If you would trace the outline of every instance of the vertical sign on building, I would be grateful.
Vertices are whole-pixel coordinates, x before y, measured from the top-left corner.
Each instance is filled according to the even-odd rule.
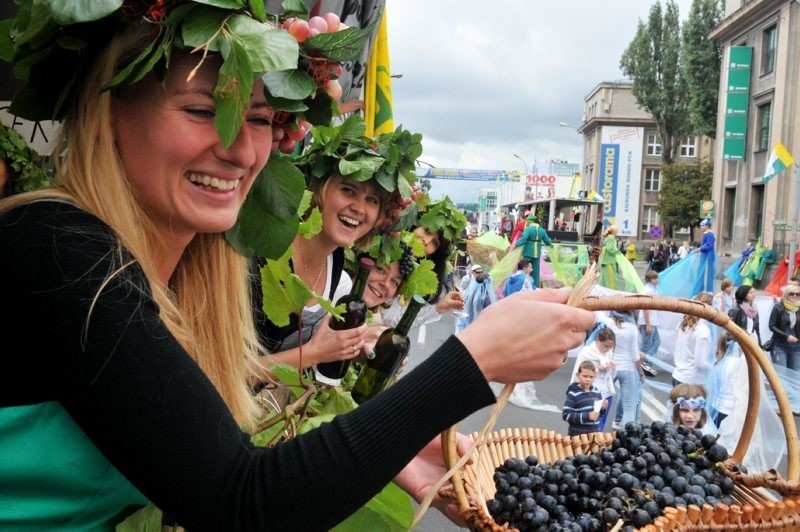
[[[747,123],[749,104],[749,93],[752,57],[752,47],[738,46],[730,46],[729,55],[724,123],[723,144],[723,160],[745,160],[745,154]]]
[[[600,175],[599,192],[605,200],[604,211],[604,226],[616,225],[619,229],[618,236],[638,236],[638,219],[640,200],[643,147],[643,128],[631,127],[603,127],[600,154]]]

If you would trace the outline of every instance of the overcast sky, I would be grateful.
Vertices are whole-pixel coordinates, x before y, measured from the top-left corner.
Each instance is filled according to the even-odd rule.
[[[579,164],[582,159],[582,137],[572,128],[559,126],[559,121],[578,126],[582,119],[584,98],[599,82],[623,79],[618,60],[633,37],[639,20],[646,21],[654,0],[388,0],[387,7],[390,66],[393,75],[403,74],[392,82],[394,124],[423,134],[423,160],[437,167],[472,169],[524,169],[523,163],[512,154],[519,154],[530,168],[535,160],[560,159]],[[437,199],[446,194],[457,202],[477,201],[478,189],[495,184],[463,181],[433,180],[432,196]],[[682,21],[687,18],[692,0],[677,0]]]

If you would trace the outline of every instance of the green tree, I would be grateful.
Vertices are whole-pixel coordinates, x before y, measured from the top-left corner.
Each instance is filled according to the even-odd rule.
[[[713,178],[713,165],[704,162],[695,165],[677,164],[663,165],[661,169],[661,189],[657,206],[662,223],[667,227],[670,237],[674,237],[674,228],[695,227],[699,220],[699,213],[701,200],[710,198]]]
[[[632,92],[638,103],[654,117],[662,146],[662,160],[666,165],[676,161],[681,139],[691,133],[692,129],[689,118],[689,100],[686,81],[681,65],[681,31],[678,8],[674,0],[667,0],[664,11],[659,2],[652,5],[646,26],[640,19],[635,36],[622,55],[620,65],[622,72],[632,80]]]
[[[689,111],[694,133],[698,135],[704,135],[714,138],[716,133],[719,80],[722,52],[719,42],[710,40],[708,36],[710,29],[720,23],[723,17],[723,5],[721,0],[693,0],[689,16],[683,27],[683,50],[682,57],[684,74],[689,95]]]

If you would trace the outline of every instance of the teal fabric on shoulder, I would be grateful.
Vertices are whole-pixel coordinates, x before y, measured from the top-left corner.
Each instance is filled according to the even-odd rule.
[[[85,435],[59,403],[48,402],[33,405],[0,408],[0,528],[3,532],[36,530],[91,531],[111,530],[130,513],[147,504],[148,500],[116,470]]]

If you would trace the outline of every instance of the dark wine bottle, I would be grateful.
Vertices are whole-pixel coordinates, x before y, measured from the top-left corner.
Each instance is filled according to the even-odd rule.
[[[339,298],[336,302],[336,306],[344,304],[345,308],[340,319],[332,318],[330,322],[330,327],[335,330],[343,330],[355,328],[363,324],[366,320],[368,309],[362,297],[371,270],[374,264],[372,259],[364,257],[359,260],[358,270],[350,293]],[[339,360],[317,364],[315,369],[316,381],[337,386],[346,373],[349,366],[349,360]]]
[[[381,392],[392,380],[398,371],[403,360],[409,351],[410,345],[408,333],[420,309],[426,304],[422,297],[415,295],[410,301],[408,306],[396,327],[386,329],[379,337],[374,348],[374,357],[367,360],[354,385],[351,394],[354,400],[360,404]]]

